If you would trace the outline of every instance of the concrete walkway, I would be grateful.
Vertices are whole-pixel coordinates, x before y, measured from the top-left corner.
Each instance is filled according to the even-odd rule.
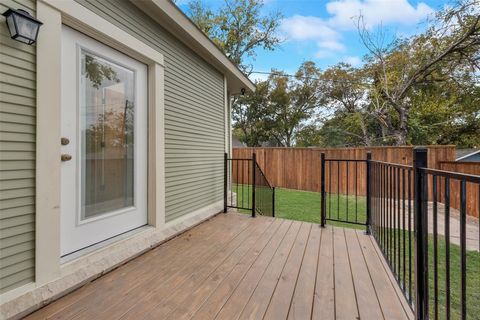
[[[480,237],[479,222],[478,218],[467,215],[466,236],[466,249],[472,251],[480,251]],[[450,242],[457,245],[460,245],[460,214],[459,210],[450,207]],[[441,203],[437,203],[437,231],[439,235],[444,236],[445,234],[445,206]],[[428,232],[433,235],[433,202],[428,202]],[[394,210],[395,211],[399,210],[401,215],[403,214],[402,201],[397,205],[396,201],[393,202]],[[411,221],[412,231],[413,229],[413,200],[410,205],[412,210]],[[408,212],[408,202],[405,200],[405,212]],[[402,215],[399,220],[403,221]]]
[[[466,246],[467,250],[471,250],[480,251],[480,242],[479,221],[477,218],[467,215],[466,236]],[[450,242],[455,244],[460,245],[460,214],[459,210],[450,207]],[[445,207],[443,203],[438,203],[437,210],[438,214],[437,221],[438,225],[437,226],[438,234],[443,235],[445,234]],[[428,210],[429,214],[428,221],[429,233],[433,234],[433,203],[429,202],[428,205]]]

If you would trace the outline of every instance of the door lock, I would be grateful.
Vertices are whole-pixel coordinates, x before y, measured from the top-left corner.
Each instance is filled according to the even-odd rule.
[[[61,161],[70,161],[72,158],[72,156],[68,154],[62,154],[61,157]]]
[[[70,141],[68,138],[62,137],[61,140],[61,145],[66,146],[64,145],[68,145]]]

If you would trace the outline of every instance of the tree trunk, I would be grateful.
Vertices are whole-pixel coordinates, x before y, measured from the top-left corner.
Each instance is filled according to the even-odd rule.
[[[367,127],[364,122],[363,117],[361,120],[361,127],[364,143],[367,146],[371,146],[371,141],[368,134],[368,130]]]
[[[395,135],[395,139],[396,145],[406,145],[407,141],[408,131],[408,107],[406,106],[402,106],[401,110],[399,113],[399,127],[397,131],[396,129]]]

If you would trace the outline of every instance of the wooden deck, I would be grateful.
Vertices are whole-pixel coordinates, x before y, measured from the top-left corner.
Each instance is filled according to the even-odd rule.
[[[410,319],[411,315],[375,246],[372,239],[361,231],[331,227],[323,229],[315,224],[273,218],[259,217],[253,219],[245,215],[230,213],[221,214],[129,262],[30,315],[28,319],[270,319]]]

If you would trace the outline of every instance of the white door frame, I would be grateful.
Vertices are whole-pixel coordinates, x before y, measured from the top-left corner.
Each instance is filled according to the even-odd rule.
[[[62,24],[69,26],[147,65],[148,69],[148,216],[148,224],[155,228],[161,229],[165,224],[164,121],[164,68],[163,55],[139,40],[72,0],[38,0],[37,5],[37,18],[44,23],[37,45],[37,104],[36,181],[36,274],[34,287],[38,287],[62,276],[62,268],[60,260],[60,211],[61,127],[60,117],[61,105],[61,40]]]
[[[148,86],[146,65],[67,26],[62,26],[62,83],[62,135],[70,140],[68,144],[62,146],[62,154],[70,154],[73,159],[62,163],[61,186],[61,252],[62,256],[68,255],[147,224],[147,158],[148,128],[147,121],[148,117],[147,102]],[[86,191],[81,182],[85,176],[83,162],[86,155],[83,142],[85,138],[82,134],[83,127],[81,123],[86,120],[81,106],[86,98],[81,90],[81,58],[82,52],[104,59],[122,69],[129,70],[133,81],[134,116],[133,155],[133,201],[131,205],[107,211],[89,218],[82,218],[82,205]]]

